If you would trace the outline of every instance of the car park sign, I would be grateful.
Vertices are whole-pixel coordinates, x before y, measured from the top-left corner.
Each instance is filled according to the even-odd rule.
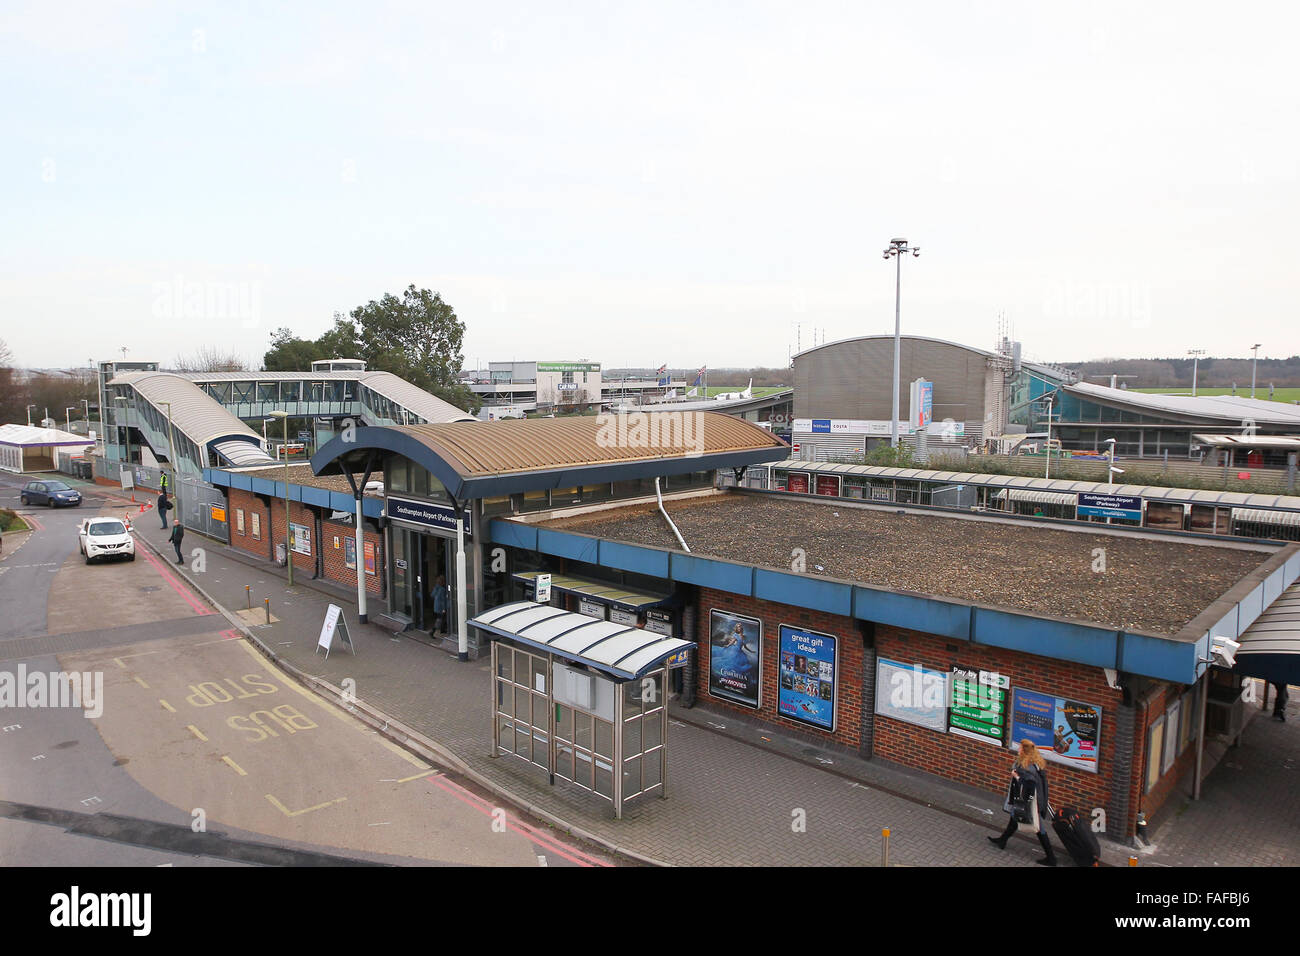
[[[1099,494],[1094,493],[1078,493],[1077,513],[1079,517],[1096,517],[1126,520],[1140,520],[1142,515],[1142,500],[1140,496]]]

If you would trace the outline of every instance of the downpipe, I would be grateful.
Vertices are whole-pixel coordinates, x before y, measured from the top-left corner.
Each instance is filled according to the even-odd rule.
[[[665,520],[673,532],[679,544],[685,553],[691,553],[690,549],[685,542],[679,530],[666,511],[663,503],[660,485],[660,479],[656,476],[655,481],[656,495],[659,509]]]

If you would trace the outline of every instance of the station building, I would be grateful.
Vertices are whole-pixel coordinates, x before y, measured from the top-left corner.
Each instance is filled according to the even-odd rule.
[[[349,586],[361,579],[373,616],[395,630],[420,630],[449,649],[459,647],[455,596],[463,596],[466,620],[511,601],[535,599],[537,575],[551,575],[549,603],[584,615],[697,643],[670,671],[680,704],[736,715],[823,749],[901,764],[982,791],[1001,792],[1015,741],[1028,736],[1051,754],[1055,802],[1104,811],[1111,835],[1132,836],[1141,817],[1157,823],[1171,796],[1199,778],[1206,740],[1241,732],[1244,675],[1300,683],[1300,623],[1278,610],[1300,598],[1300,546],[1187,525],[1174,532],[1145,521],[1131,527],[1003,512],[942,512],[898,491],[898,482],[918,477],[891,475],[891,500],[818,494],[814,482],[791,488],[789,447],[753,423],[713,412],[660,414],[361,427],[324,444],[307,465],[258,464],[205,468],[204,478],[224,496],[220,506],[232,547],[275,561],[279,545],[293,552],[296,570]],[[1224,637],[1260,653],[1216,667],[1215,642]],[[445,619],[432,611],[441,578],[452,597]],[[489,637],[472,630],[467,657],[486,653]]]

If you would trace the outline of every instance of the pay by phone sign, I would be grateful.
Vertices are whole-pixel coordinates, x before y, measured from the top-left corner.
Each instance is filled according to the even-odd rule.
[[[538,573],[535,578],[535,593],[534,598],[536,602],[545,604],[550,602],[551,578],[551,573]]]

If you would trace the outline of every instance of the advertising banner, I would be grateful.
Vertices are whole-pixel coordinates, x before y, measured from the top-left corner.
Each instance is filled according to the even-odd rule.
[[[787,491],[797,493],[808,493],[809,489],[809,474],[800,472],[789,472],[787,480]]]
[[[1022,739],[1028,739],[1036,745],[1047,759],[1097,774],[1102,710],[1097,706],[1014,687],[1012,691],[1010,748],[1015,749]]]
[[[779,672],[778,711],[783,716],[830,731],[835,729],[836,707],[836,638],[830,635],[802,630],[783,625],[779,629]]]
[[[1004,741],[1010,688],[1009,679],[994,672],[958,667],[954,667],[951,674],[952,686],[952,699],[948,717],[948,729],[950,733],[983,741],[1000,747]]]
[[[305,525],[289,523],[289,541],[291,550],[298,554],[311,555],[311,529]]]
[[[841,477],[837,475],[828,475],[818,474],[816,476],[815,493],[818,495],[839,497],[840,493],[840,489]]]
[[[376,575],[376,549],[374,544],[369,541],[365,541],[363,547],[364,572],[368,575]]]
[[[761,690],[762,622],[756,619],[719,610],[710,610],[709,691],[711,695],[755,708],[760,706]]]
[[[351,536],[345,536],[343,539],[343,545],[345,561],[345,568],[356,570],[356,545],[355,538]]]
[[[947,731],[948,674],[913,665],[877,658],[876,713],[921,726],[943,733]]]

